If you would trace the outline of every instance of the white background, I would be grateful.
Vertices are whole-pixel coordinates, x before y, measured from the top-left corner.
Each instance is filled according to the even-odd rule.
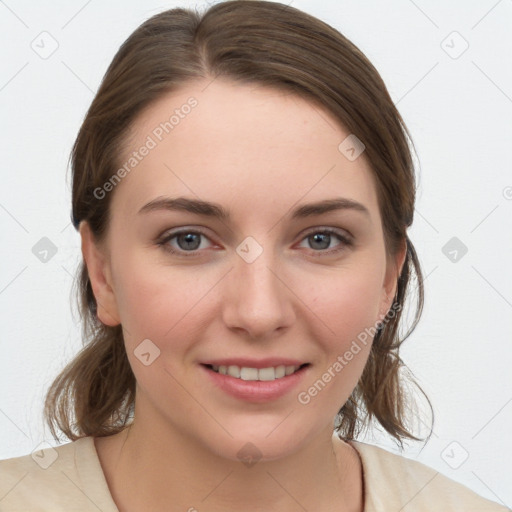
[[[417,248],[425,275],[426,303],[422,321],[403,346],[402,357],[434,404],[435,417],[434,433],[428,445],[409,443],[404,455],[421,461],[488,498],[511,506],[512,414],[512,273],[510,266],[512,251],[512,0],[422,1],[292,0],[291,5],[319,17],[341,31],[364,52],[380,72],[413,137],[419,158],[418,173],[419,188],[415,221],[408,234]],[[102,77],[119,46],[141,22],[160,11],[177,6],[203,7],[206,2],[68,1],[43,2],[6,0],[0,3],[1,66],[0,70],[1,148],[0,210],[1,251],[0,262],[1,359],[0,364],[0,459],[31,453],[42,441],[56,445],[42,422],[42,401],[48,385],[80,347],[80,329],[70,307],[70,286],[80,257],[79,238],[70,223],[70,189],[67,165],[72,143]],[[45,60],[32,49],[46,30],[58,43],[58,49]],[[58,252],[44,264],[31,250],[42,237],[50,238]],[[469,249],[454,263],[441,250],[455,236]],[[375,430],[361,439],[397,451],[390,439]],[[470,46],[461,55],[465,39]]]

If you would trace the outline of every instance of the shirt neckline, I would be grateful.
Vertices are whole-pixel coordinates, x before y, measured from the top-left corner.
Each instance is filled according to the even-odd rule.
[[[119,512],[108,485],[105,474],[102,467],[96,447],[93,436],[86,436],[75,441],[77,444],[75,456],[75,463],[82,482],[84,482],[84,490],[94,503],[100,501],[103,505],[102,510],[105,512]],[[367,483],[368,475],[368,468],[363,454],[359,447],[360,442],[355,440],[348,440],[347,443],[354,448],[359,458],[362,470],[361,474],[363,494],[363,512],[370,512],[369,505],[369,491]],[[337,436],[339,440],[344,441]],[[92,457],[88,456],[92,453]]]
[[[94,504],[104,512],[120,512],[114,501],[103,470],[95,444],[93,436],[87,436],[76,440],[75,463],[79,476],[84,488],[83,491]]]
[[[368,476],[368,472],[365,460],[363,455],[358,446],[359,442],[354,440],[345,441],[352,446],[356,452],[359,458],[361,466],[361,477],[363,493],[363,512],[369,512],[369,491],[367,483]]]

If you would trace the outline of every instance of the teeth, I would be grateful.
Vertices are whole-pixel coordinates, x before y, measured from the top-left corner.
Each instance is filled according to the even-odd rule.
[[[286,366],[285,369],[285,375],[289,375],[295,372],[297,368],[298,367],[292,366]]]
[[[286,374],[286,367],[282,365],[275,368],[275,378],[280,378],[285,376]]]
[[[259,370],[255,368],[242,367],[241,369],[240,367],[240,378],[247,381],[250,380],[264,380],[259,378]],[[264,368],[263,370],[262,368],[262,374],[263,372]],[[269,369],[272,370],[272,368]]]
[[[240,378],[241,376],[241,371],[239,367],[237,366],[231,366],[227,367],[227,374],[231,376],[236,378]]]
[[[301,367],[292,365],[288,366],[282,365],[275,367],[271,367],[259,369],[247,367],[241,367],[234,365],[226,366],[222,365],[218,366],[213,365],[212,368],[214,371],[224,375],[227,375],[247,381],[270,381],[290,375],[299,369]]]

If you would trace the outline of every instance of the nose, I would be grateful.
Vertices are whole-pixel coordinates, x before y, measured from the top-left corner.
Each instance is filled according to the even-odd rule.
[[[270,250],[265,249],[252,263],[235,253],[234,267],[227,277],[225,284],[223,307],[223,319],[228,329],[242,331],[248,338],[261,340],[272,337],[293,324],[295,317],[293,305],[293,295],[291,283],[287,283],[282,266]]]

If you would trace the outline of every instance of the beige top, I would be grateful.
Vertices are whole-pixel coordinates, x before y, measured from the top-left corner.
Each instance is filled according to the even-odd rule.
[[[23,456],[0,461],[0,512],[33,512],[40,511],[63,512],[77,511],[84,512],[119,512],[111,495],[97,453],[93,437],[85,437],[78,440]],[[365,496],[364,512],[512,512],[508,508],[483,498],[465,486],[452,480],[433,469],[417,461],[395,454],[376,446],[356,441],[349,442],[360,454],[363,467]]]

